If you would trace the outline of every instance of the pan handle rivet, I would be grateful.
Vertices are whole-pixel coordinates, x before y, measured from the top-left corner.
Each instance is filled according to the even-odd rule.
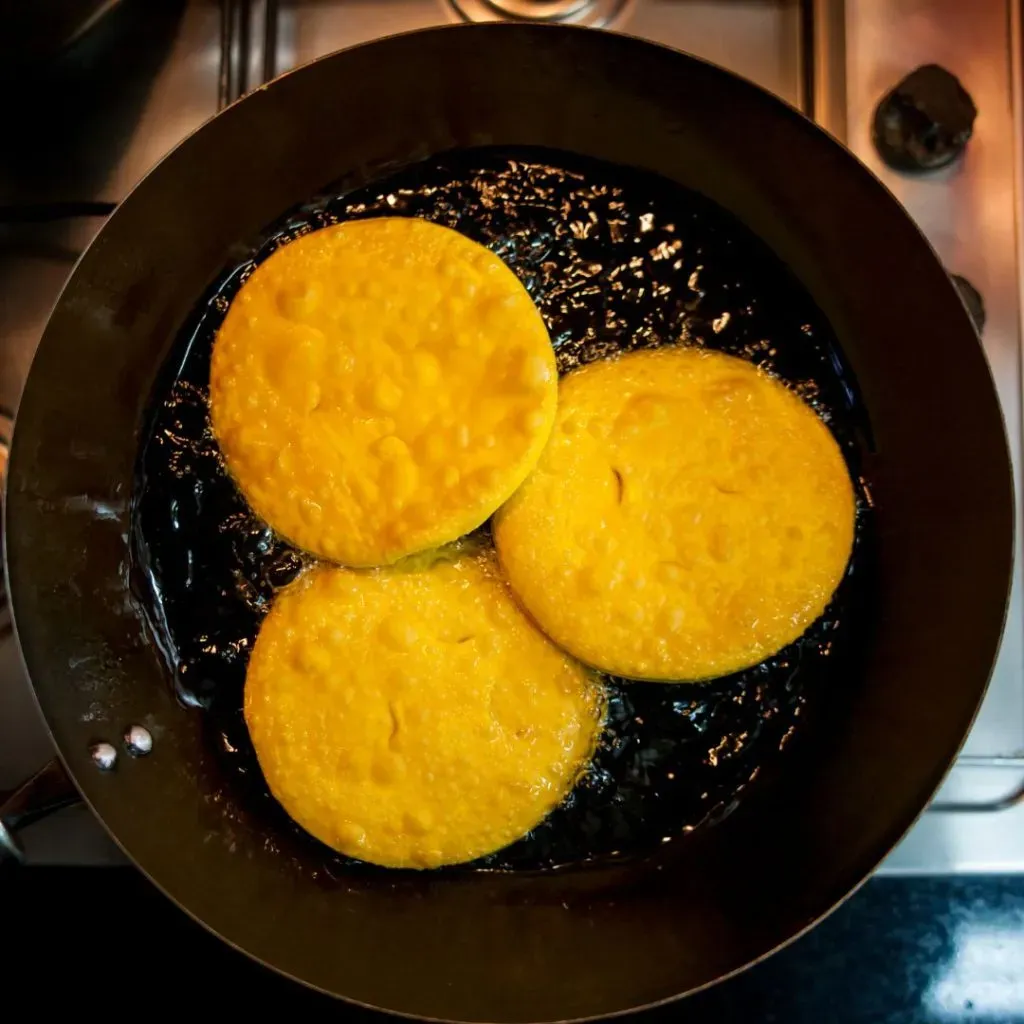
[[[101,771],[110,771],[115,767],[117,759],[117,750],[112,744],[105,742],[99,742],[92,745],[90,749],[90,754],[93,762]]]
[[[134,756],[144,756],[149,754],[153,747],[153,739],[151,733],[144,727],[140,725],[132,725],[126,731],[124,738],[125,745],[129,753]]]

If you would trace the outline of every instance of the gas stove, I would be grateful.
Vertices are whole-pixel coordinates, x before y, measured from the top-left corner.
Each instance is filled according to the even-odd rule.
[[[984,321],[982,340],[1004,408],[1020,495],[1021,401],[1022,170],[1024,130],[1020,11],[1014,0],[855,0],[420,0],[235,0],[166,2],[121,4],[54,67],[25,79],[1,99],[8,145],[0,161],[0,448],[5,437],[48,313],[77,256],[102,224],[102,214],[178,141],[229,102],[287,70],[331,51],[402,31],[465,21],[532,20],[622,31],[694,53],[749,78],[805,112],[852,150],[888,187],[913,216]],[[1019,556],[1006,631],[986,702],[956,765],[934,803],[881,868],[886,873],[1024,872],[1024,617]],[[11,788],[53,754],[2,611],[0,615],[0,790]],[[74,807],[34,826],[24,837],[30,863],[112,863],[121,857],[87,811]],[[880,154],[873,138],[901,132],[900,109],[910,115],[921,104],[938,103],[953,123],[947,138],[928,127],[919,145]],[[950,74],[934,71],[897,87],[912,71],[935,64]],[[957,679],[935,679],[935,687],[957,686]]]

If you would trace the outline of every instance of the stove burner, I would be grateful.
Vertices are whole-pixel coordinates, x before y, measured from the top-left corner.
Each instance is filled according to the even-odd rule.
[[[958,79],[940,65],[930,64],[919,67],[904,78],[883,98],[874,112],[873,139],[880,155],[894,169],[906,171],[931,171],[947,166],[961,155],[972,135],[977,109],[974,101]]]
[[[608,27],[624,13],[633,0],[448,0],[462,20],[473,22],[514,21],[530,21],[548,23],[578,24],[594,27]]]

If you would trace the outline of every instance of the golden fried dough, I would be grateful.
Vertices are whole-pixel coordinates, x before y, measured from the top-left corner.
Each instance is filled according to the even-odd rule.
[[[480,525],[520,484],[537,460],[552,428],[558,384],[552,347],[540,314],[512,271],[495,255],[455,231],[414,218],[380,218],[345,223],[312,232],[286,244],[255,269],[230,306],[213,348],[210,389],[212,424],[229,469],[248,502],[276,531],[302,548],[349,566],[374,566],[451,541]]]
[[[495,519],[495,539],[501,563],[522,605],[555,642],[588,664],[627,677],[657,680],[702,680],[752,666],[800,636],[824,610],[845,570],[853,541],[855,499],[848,471],[836,440],[812,409],[782,384],[742,359],[691,348],[666,348],[590,364],[562,379],[555,429],[537,468]]]
[[[506,846],[533,828],[567,795],[593,752],[604,710],[603,693],[591,674],[551,644],[520,611],[497,572],[492,553],[439,560],[424,568],[396,567],[367,572],[325,567],[313,570],[280,595],[263,624],[251,656],[245,688],[245,716],[259,761],[272,793],[296,821],[320,840],[348,855],[385,866],[427,868],[467,861]]]

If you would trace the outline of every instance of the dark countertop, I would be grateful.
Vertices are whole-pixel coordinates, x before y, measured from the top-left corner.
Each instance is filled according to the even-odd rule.
[[[684,1002],[642,1016],[644,1024],[668,1022],[855,1024],[951,1024],[967,1021],[989,1024],[1024,1024],[1024,876],[938,879],[874,879],[814,931],[786,950],[730,982]],[[0,898],[6,935],[3,965],[9,997],[19,977],[37,979],[32,996],[32,1011],[69,1006],[123,1016],[156,1007],[205,1016],[210,1010],[279,1007],[338,1020],[383,1021],[380,1016],[358,1011],[308,991],[257,966],[208,935],[129,868],[30,868],[5,870],[0,877]],[[41,970],[41,960],[52,970],[49,977]]]

